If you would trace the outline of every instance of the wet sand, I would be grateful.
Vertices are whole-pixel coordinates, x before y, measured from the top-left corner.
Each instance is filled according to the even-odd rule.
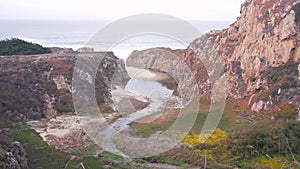
[[[130,77],[132,78],[134,77],[139,78],[152,79],[158,81],[163,81],[173,79],[171,76],[166,73],[159,72],[155,72],[150,70],[142,69],[132,67],[128,67],[126,68]]]

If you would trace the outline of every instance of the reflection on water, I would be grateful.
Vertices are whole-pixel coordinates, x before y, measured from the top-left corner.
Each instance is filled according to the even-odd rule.
[[[174,90],[170,89],[165,85],[153,79],[149,78],[144,78],[134,77],[128,82],[125,88],[125,90],[133,93],[145,96],[150,98],[154,96],[153,95],[154,93],[158,93],[161,95],[167,96],[171,96],[173,94]]]

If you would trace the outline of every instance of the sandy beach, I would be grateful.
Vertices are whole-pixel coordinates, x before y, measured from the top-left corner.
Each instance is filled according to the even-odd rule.
[[[150,71],[152,70],[141,69],[133,67],[126,67],[128,73],[131,78],[135,77],[138,78],[152,79],[158,81],[162,81],[172,79],[172,77],[166,73],[158,72]]]

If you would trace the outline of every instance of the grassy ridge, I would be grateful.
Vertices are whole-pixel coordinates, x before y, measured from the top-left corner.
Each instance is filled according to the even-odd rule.
[[[23,55],[40,54],[51,53],[51,51],[49,48],[45,48],[38,44],[30,43],[32,42],[27,42],[23,40],[16,38],[11,38],[13,39],[8,39],[0,41],[0,55],[5,55],[3,56],[10,55]]]

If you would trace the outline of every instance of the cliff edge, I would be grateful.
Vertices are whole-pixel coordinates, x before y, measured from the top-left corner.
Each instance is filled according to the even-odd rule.
[[[299,32],[300,28],[299,18],[300,14],[299,8],[300,4],[300,0],[283,0],[279,1],[271,0],[246,0],[241,6],[241,14],[237,19],[229,28],[217,31],[212,31],[195,40],[185,50],[175,50],[167,49],[179,57],[189,66],[198,82],[198,86],[201,91],[201,96],[210,96],[211,88],[208,76],[209,73],[203,65],[203,56],[207,57],[211,60],[218,59],[222,60],[223,72],[226,76],[228,81],[227,92],[227,97],[234,100],[241,99],[248,101],[248,106],[254,111],[268,111],[273,112],[278,111],[278,106],[284,102],[288,102],[299,107],[300,105],[300,72],[300,51],[299,47],[300,41],[300,36]],[[149,49],[142,51],[136,51],[131,54],[127,61],[127,65],[137,67],[158,70],[163,70],[164,65],[162,59],[158,59],[153,52],[149,55]],[[174,72],[178,73],[176,76],[187,78],[184,72],[178,71],[176,66],[173,66]],[[180,91],[183,85],[178,85],[178,90]]]

